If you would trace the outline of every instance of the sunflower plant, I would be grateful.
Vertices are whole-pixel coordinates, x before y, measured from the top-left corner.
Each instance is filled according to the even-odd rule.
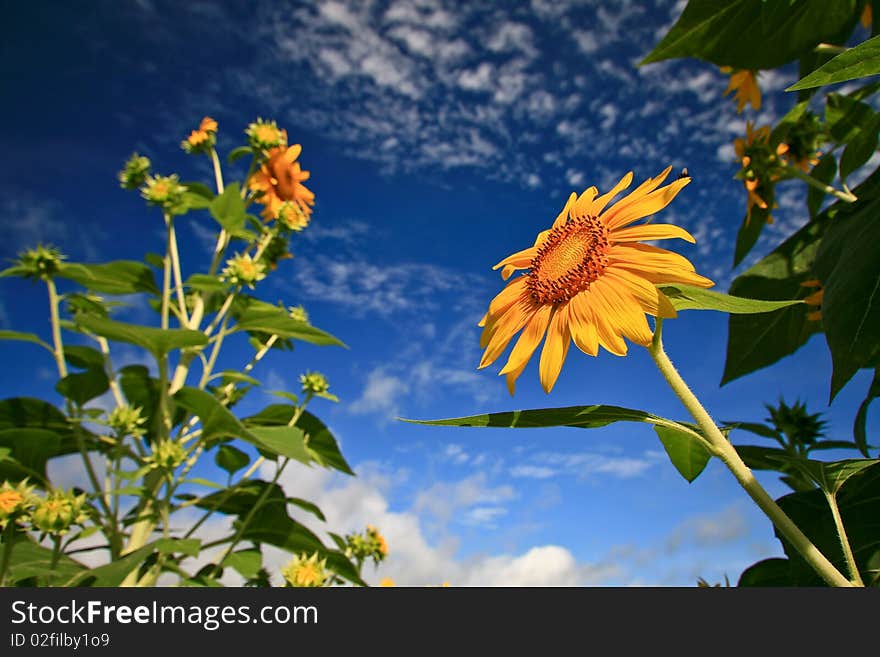
[[[341,340],[311,324],[304,308],[261,301],[254,293],[289,254],[292,238],[310,224],[315,200],[299,161],[301,146],[288,143],[288,132],[261,118],[246,128],[247,142],[229,153],[229,163],[246,156],[251,162],[243,181],[227,181],[216,149],[218,122],[206,116],[180,145],[187,154],[209,159],[214,176],[210,185],[156,172],[148,158],[134,153],[118,175],[121,188],[138,192],[166,232],[164,255],[148,254],[143,262],[118,260],[102,263],[70,263],[58,248],[41,244],[26,251],[0,276],[26,278],[46,290],[50,322],[47,339],[35,333],[3,331],[0,337],[43,349],[56,367],[61,401],[21,397],[0,400],[0,585],[51,586],[148,586],[155,585],[212,586],[235,581],[251,586],[298,586],[365,585],[361,572],[365,555],[352,549],[351,540],[329,531],[330,545],[290,513],[293,508],[323,523],[324,515],[314,503],[291,496],[279,481],[284,472],[297,467],[323,467],[354,475],[329,428],[312,412],[314,404],[338,401],[323,374],[307,371],[278,394],[278,401],[242,418],[231,411],[261,384],[252,370],[275,349],[292,349],[296,342],[343,348]],[[176,230],[181,221],[213,221],[216,230],[213,250],[206,254],[179,252]],[[51,480],[49,462],[62,458],[78,460],[81,477],[72,489],[63,489]],[[127,321],[125,309],[138,296],[153,313],[154,321],[143,325]],[[231,366],[220,356],[224,346],[236,343],[253,351],[248,361]],[[288,565],[272,569],[264,560],[269,546],[291,553]],[[368,554],[378,564],[388,549],[377,529],[370,528],[373,551]],[[118,365],[120,354],[129,364],[135,353],[145,358],[143,364]]]
[[[490,303],[481,323],[482,368],[490,366],[512,345],[502,369],[510,392],[539,346],[538,371],[541,387],[550,394],[573,343],[585,355],[626,355],[630,345],[644,347],[692,420],[670,420],[642,410],[603,405],[534,409],[419,422],[431,425],[528,428],[558,426],[593,428],[624,420],[651,424],[674,466],[691,483],[717,457],[772,523],[787,557],[762,560],[741,574],[739,585],[791,585],[876,586],[880,581],[880,460],[872,458],[866,428],[868,406],[880,393],[880,171],[866,170],[877,148],[880,113],[874,111],[880,84],[862,79],[880,72],[877,29],[872,23],[876,3],[859,0],[796,0],[786,3],[740,0],[719,4],[711,0],[690,0],[675,25],[641,64],[682,57],[699,58],[730,75],[726,89],[719,89],[719,103],[731,92],[739,113],[761,111],[761,72],[799,63],[801,81],[791,86],[792,108],[773,126],[748,119],[746,135],[734,143],[740,169],[733,176],[745,190],[745,212],[734,252],[734,267],[750,253],[775,207],[775,187],[783,179],[805,183],[804,226],[734,280],[729,294],[707,289],[713,286],[684,256],[643,242],[672,239],[695,240],[683,227],[651,221],[692,181],[686,172],[670,181],[670,167],[621,196],[634,182],[631,172],[605,194],[593,187],[571,196],[556,219],[536,236],[535,243],[496,264],[507,284]],[[813,333],[824,333],[832,356],[831,399],[862,368],[874,369],[874,380],[856,416],[851,440],[825,438],[823,423],[800,403],[769,408],[768,422],[716,422],[678,372],[663,347],[663,327],[692,308],[729,313],[728,351],[721,384],[770,365],[799,349]],[[774,500],[755,477],[753,470],[777,471],[794,492]],[[746,432],[774,441],[775,445],[734,445],[729,436]],[[849,90],[818,94],[820,87],[851,80]],[[824,450],[839,450],[847,459],[818,460]]]

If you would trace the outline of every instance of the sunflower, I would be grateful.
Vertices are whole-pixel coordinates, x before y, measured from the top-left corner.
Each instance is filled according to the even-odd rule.
[[[722,67],[721,72],[731,75],[728,86],[724,93],[726,95],[731,92],[734,92],[734,99],[737,103],[737,113],[741,114],[747,102],[750,104],[755,111],[759,110],[761,106],[761,93],[757,83],[757,73],[750,70],[734,70],[730,67]]]
[[[271,149],[266,154],[266,160],[258,171],[250,178],[249,186],[252,190],[263,194],[256,200],[265,206],[262,215],[266,221],[276,219],[284,203],[292,201],[298,205],[306,217],[310,216],[314,202],[314,194],[301,183],[310,178],[310,172],[301,170],[300,164],[296,161],[301,151],[301,146],[297,144],[288,147],[282,146]]]
[[[637,344],[648,347],[653,337],[644,313],[663,318],[675,317],[676,311],[655,285],[682,283],[708,288],[714,283],[698,274],[686,258],[661,248],[637,242],[678,237],[693,243],[695,238],[679,226],[664,224],[630,225],[664,208],[690,180],[686,175],[660,188],[672,167],[649,179],[608,208],[609,202],[632,183],[631,171],[609,192],[599,197],[597,187],[591,187],[578,196],[573,193],[550,229],[540,233],[533,246],[505,258],[495,266],[506,280],[517,270],[527,270],[525,274],[514,278],[492,301],[482,321],[481,347],[485,349],[479,368],[484,368],[496,361],[519,330],[523,330],[500,374],[506,374],[508,390],[513,394],[516,381],[546,333],[539,365],[539,379],[548,394],[557,380],[571,341],[583,352],[596,357],[600,345],[613,354],[623,356],[628,352],[624,337]]]

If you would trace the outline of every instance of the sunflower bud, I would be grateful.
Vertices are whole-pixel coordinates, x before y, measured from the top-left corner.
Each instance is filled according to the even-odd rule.
[[[309,322],[309,317],[307,312],[303,306],[299,305],[300,306],[291,306],[287,308],[288,312],[288,316],[292,319],[302,322],[307,323]]]
[[[186,460],[187,454],[186,449],[176,441],[164,440],[157,443],[153,446],[153,453],[144,459],[153,469],[160,469],[168,471],[173,471],[178,467]]]
[[[87,519],[86,506],[86,494],[75,495],[71,492],[56,490],[51,492],[44,498],[38,500],[31,517],[34,528],[46,533],[60,536],[66,534],[73,525],[82,523]]]
[[[28,278],[43,280],[49,280],[56,275],[65,256],[59,250],[49,246],[38,245],[33,249],[25,250],[19,254],[19,258],[13,269],[16,275]]]
[[[307,557],[304,553],[293,558],[280,572],[290,587],[322,587],[329,577],[326,571],[326,559],[319,560],[317,551],[311,557]]]
[[[268,121],[258,118],[256,122],[249,124],[245,132],[248,138],[249,144],[256,152],[265,151],[277,147],[287,145],[287,135],[286,130],[278,128],[275,121]]]
[[[299,380],[301,384],[303,393],[310,397],[315,396],[321,397],[333,401],[338,401],[337,397],[329,392],[329,384],[324,375],[318,372],[308,372],[299,376]]]
[[[363,534],[357,533],[350,534],[345,537],[346,547],[346,556],[356,559],[359,563],[371,558],[376,566],[388,556],[388,547],[385,539],[374,526],[368,524]]]
[[[186,139],[181,142],[181,146],[184,151],[191,154],[196,153],[208,153],[216,145],[216,133],[218,126],[217,122],[213,119],[209,117],[204,117],[198,129],[192,131],[190,135]]]
[[[131,157],[126,162],[123,169],[119,172],[118,177],[121,187],[125,189],[133,190],[138,188],[145,183],[149,173],[151,163],[148,158],[137,153],[133,153]]]
[[[297,203],[286,201],[279,207],[277,219],[280,225],[290,230],[298,232],[303,230],[309,224],[309,218]]]
[[[28,486],[26,480],[14,485],[7,481],[0,485],[0,530],[5,529],[9,521],[16,521],[20,523],[26,520],[28,511],[32,508],[35,499],[32,486]]]
[[[150,204],[160,206],[165,212],[174,213],[183,205],[183,196],[187,189],[184,185],[180,184],[179,179],[175,173],[169,176],[148,176],[144,185],[141,189],[141,194]]]
[[[141,408],[125,405],[116,407],[110,414],[108,418],[108,425],[120,436],[124,436],[129,435],[137,438],[142,436],[147,432],[143,426],[146,422],[146,418],[141,416]]]
[[[222,279],[236,285],[246,285],[252,289],[255,283],[266,278],[266,266],[262,263],[258,261],[254,261],[249,254],[245,254],[241,255],[237,254],[234,258],[227,260],[227,267],[222,271],[221,276]]]

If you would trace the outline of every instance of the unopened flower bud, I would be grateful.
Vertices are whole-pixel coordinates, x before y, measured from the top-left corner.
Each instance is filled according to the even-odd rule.
[[[221,278],[233,284],[240,285],[246,285],[252,289],[255,283],[266,278],[266,268],[264,264],[258,261],[253,260],[249,254],[237,255],[234,258],[227,260],[227,267],[222,271]]]
[[[316,551],[310,558],[303,554],[296,556],[282,569],[281,573],[290,587],[319,587],[323,586],[328,578],[326,570],[326,559],[318,560],[318,554]]]
[[[125,189],[133,190],[138,188],[145,183],[151,166],[151,162],[147,157],[134,153],[125,164],[123,169],[119,172],[118,177],[121,187]]]
[[[173,471],[185,461],[187,456],[187,451],[180,443],[168,440],[164,440],[157,443],[153,446],[153,453],[144,460],[153,468]]]
[[[87,519],[86,506],[86,494],[75,495],[71,492],[56,490],[49,493],[46,497],[38,500],[31,516],[32,523],[35,529],[50,534],[60,536],[66,534],[73,525],[82,523]]]
[[[268,121],[258,118],[256,122],[250,123],[245,131],[250,145],[256,151],[265,151],[277,147],[287,145],[287,135],[286,130],[278,128],[275,121]]]

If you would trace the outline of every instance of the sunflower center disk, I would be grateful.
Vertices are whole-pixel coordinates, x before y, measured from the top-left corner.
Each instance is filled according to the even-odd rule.
[[[589,287],[602,273],[607,265],[608,236],[606,227],[597,217],[587,217],[570,221],[551,230],[551,231],[531,262],[527,283],[532,299],[542,304],[563,303]]]

